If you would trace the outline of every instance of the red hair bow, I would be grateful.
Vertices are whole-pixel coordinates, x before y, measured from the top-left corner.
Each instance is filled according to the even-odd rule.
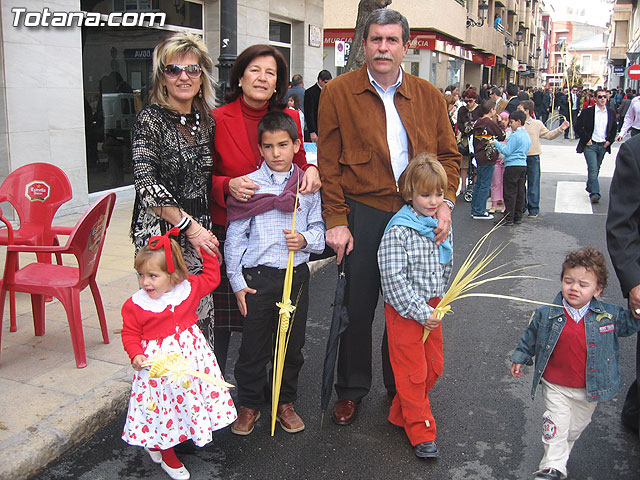
[[[152,236],[149,241],[149,247],[153,250],[163,248],[166,257],[167,271],[172,274],[175,270],[171,247],[171,244],[169,236],[178,236],[181,230],[177,227],[173,227],[162,236]]]

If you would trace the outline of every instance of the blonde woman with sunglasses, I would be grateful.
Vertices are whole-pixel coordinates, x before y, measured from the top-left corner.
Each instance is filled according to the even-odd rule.
[[[212,78],[212,61],[201,38],[192,34],[179,32],[164,38],[154,49],[151,103],[138,114],[132,133],[132,161],[136,194],[131,229],[131,236],[137,251],[147,243],[151,237],[163,235],[173,227],[179,227],[180,233],[177,238],[190,274],[199,274],[202,270],[202,253],[219,255],[217,238],[210,231],[212,227],[209,198],[213,165],[212,148],[215,124],[208,111],[214,106],[214,88]],[[202,299],[197,310],[198,324],[209,344],[213,348],[213,297],[211,293]]]

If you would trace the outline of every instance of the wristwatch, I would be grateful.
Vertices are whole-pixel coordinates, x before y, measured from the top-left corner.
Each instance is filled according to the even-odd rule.
[[[443,202],[447,204],[449,207],[452,212],[454,209],[454,203],[447,199],[443,199]]]

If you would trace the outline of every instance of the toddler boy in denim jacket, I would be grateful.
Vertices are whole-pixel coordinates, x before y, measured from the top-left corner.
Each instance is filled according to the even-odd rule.
[[[630,336],[640,330],[640,320],[634,318],[630,310],[617,306],[601,302],[597,298],[605,287],[607,280],[606,262],[602,253],[589,246],[567,255],[563,264],[561,276],[562,288],[553,303],[558,306],[543,306],[533,313],[529,324],[511,357],[513,363],[510,372],[514,378],[522,377],[522,364],[531,365],[535,355],[535,371],[531,394],[533,398],[540,382],[545,405],[542,425],[542,440],[544,444],[544,454],[534,479],[547,480],[560,480],[567,476],[566,464],[573,445],[590,421],[597,402],[611,399],[621,387],[618,358],[618,337]]]

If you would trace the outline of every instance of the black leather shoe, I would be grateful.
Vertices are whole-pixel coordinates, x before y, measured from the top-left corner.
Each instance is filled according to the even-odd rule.
[[[562,473],[558,470],[553,468],[545,468],[535,472],[534,480],[562,480],[564,477]]]
[[[440,455],[436,443],[433,441],[429,441],[427,442],[422,442],[415,446],[415,455],[420,458],[438,458]]]

